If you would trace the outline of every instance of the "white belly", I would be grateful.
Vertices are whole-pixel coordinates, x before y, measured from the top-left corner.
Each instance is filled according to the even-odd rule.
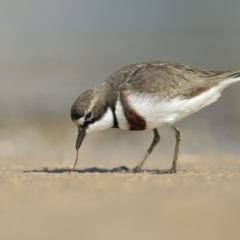
[[[212,103],[216,101],[221,95],[221,91],[227,86],[236,81],[235,79],[232,81],[229,79],[222,82],[216,86],[205,92],[197,96],[190,99],[187,99],[182,96],[179,96],[172,99],[166,98],[161,100],[159,97],[155,96],[137,93],[133,93],[129,94],[128,99],[130,106],[140,115],[145,119],[147,124],[147,128],[150,129],[156,128],[166,123],[173,123],[191,114]]]

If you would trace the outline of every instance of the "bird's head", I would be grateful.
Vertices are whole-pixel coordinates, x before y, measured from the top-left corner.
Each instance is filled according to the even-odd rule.
[[[113,113],[111,108],[107,105],[106,101],[107,97],[103,90],[100,88],[93,88],[86,91],[80,95],[74,103],[71,110],[71,116],[72,120],[76,125],[78,129],[78,135],[76,143],[76,149],[79,149],[84,138],[88,134],[97,131],[107,129],[113,127],[114,121]]]

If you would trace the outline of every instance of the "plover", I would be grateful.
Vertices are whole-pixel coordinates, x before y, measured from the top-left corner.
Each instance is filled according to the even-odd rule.
[[[158,62],[151,62],[139,63],[127,66],[117,71],[108,77],[106,81],[82,93],[74,103],[71,109],[71,117],[78,129],[78,134],[76,143],[77,157],[73,169],[75,168],[78,156],[78,151],[85,136],[96,131],[112,128],[117,128],[125,130],[136,131],[151,129],[153,130],[154,136],[152,143],[140,162],[133,170],[133,172],[140,172],[145,161],[159,141],[160,137],[157,128],[168,123],[175,133],[176,141],[172,165],[170,169],[165,173],[176,173],[178,155],[181,138],[181,133],[175,126],[176,122],[214,102],[221,96],[221,91],[231,84],[240,81],[240,70],[224,71],[209,71],[201,70],[181,64],[160,61]]]

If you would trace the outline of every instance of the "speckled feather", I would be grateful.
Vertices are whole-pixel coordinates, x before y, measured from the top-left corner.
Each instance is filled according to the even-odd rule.
[[[226,78],[229,74],[229,72],[211,71],[207,71],[201,70],[184,65],[174,63],[166,62],[149,62],[145,63],[140,63],[128,66],[121,69],[112,74],[106,81],[108,84],[113,85],[122,91],[128,90],[133,91],[140,93],[154,94],[156,97],[156,95],[163,99],[167,97],[169,98],[173,98],[180,95],[186,98],[190,98],[198,95],[207,90],[215,85],[220,81]]]

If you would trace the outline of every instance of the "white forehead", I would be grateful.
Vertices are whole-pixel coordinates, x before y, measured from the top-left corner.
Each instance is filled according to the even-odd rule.
[[[80,125],[83,125],[85,121],[85,116],[83,116],[83,117],[77,120]]]

